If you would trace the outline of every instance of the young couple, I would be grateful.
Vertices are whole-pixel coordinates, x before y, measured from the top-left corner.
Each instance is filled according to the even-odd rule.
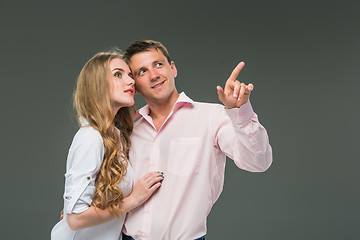
[[[74,105],[78,113],[80,128],[74,138],[68,154],[65,178],[64,209],[64,217],[53,229],[51,234],[52,240],[65,239],[99,239],[184,240],[205,239],[207,216],[222,191],[226,156],[230,157],[239,168],[253,172],[263,172],[272,164],[272,151],[265,128],[260,123],[250,104],[249,98],[254,85],[241,83],[236,78],[244,66],[243,62],[238,64],[225,84],[224,88],[217,86],[219,99],[224,105],[195,102],[183,93],[178,93],[175,84],[177,70],[166,49],[160,42],[149,40],[139,40],[131,44],[123,55],[117,52],[106,52],[98,53],[87,62],[80,73],[74,95]],[[148,104],[133,115],[132,110],[135,90],[143,95]]]

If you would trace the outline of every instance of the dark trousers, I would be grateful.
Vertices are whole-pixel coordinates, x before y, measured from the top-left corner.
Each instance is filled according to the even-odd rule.
[[[123,239],[124,240],[136,240],[130,236],[128,236],[124,234],[122,235]],[[201,237],[194,240],[205,240],[205,236],[203,236]]]

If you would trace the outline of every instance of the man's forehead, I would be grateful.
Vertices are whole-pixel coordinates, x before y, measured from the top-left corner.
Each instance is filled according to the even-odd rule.
[[[151,48],[135,54],[130,58],[129,64],[132,68],[136,68],[141,67],[141,65],[151,62],[150,63],[161,59],[164,58],[166,59],[165,55],[163,54],[161,50],[153,48]]]

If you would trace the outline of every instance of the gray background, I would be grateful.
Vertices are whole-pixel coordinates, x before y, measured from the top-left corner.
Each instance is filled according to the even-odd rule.
[[[231,159],[227,161],[224,190],[208,217],[208,239],[341,239],[354,239],[359,236],[359,146],[359,91],[360,22],[358,1],[210,1],[104,1],[43,1],[0,1],[1,147],[1,166],[0,239],[49,239],[51,227],[57,222],[62,205],[65,166],[67,151],[77,127],[71,104],[71,98],[76,78],[83,65],[95,52],[116,46],[125,49],[133,39],[150,38],[163,42],[168,48],[179,72],[176,82],[179,91],[184,91],[197,101],[218,102],[215,85],[223,84],[239,60],[246,61],[246,66],[239,77],[241,81],[254,83],[255,89],[251,97],[252,104],[262,124],[267,128],[273,149],[274,163],[266,173],[256,174],[237,169]],[[137,96],[137,107],[143,106],[144,100]]]

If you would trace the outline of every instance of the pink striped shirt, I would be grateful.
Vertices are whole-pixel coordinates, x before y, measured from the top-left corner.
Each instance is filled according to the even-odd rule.
[[[165,178],[159,190],[144,204],[130,212],[127,216],[123,231],[135,239],[150,240],[183,240],[195,239],[206,234],[206,219],[213,205],[218,198],[223,188],[225,161],[227,156],[232,159],[239,168],[253,172],[263,172],[272,164],[272,151],[266,130],[260,123],[249,102],[245,104],[240,108],[226,109],[223,105],[195,102],[182,93],[181,93],[171,112],[161,128],[157,131],[149,114],[148,106],[141,108],[138,112],[136,117],[140,117],[135,123],[133,133],[131,137],[132,145],[130,152],[130,158],[135,174],[135,182],[141,177],[150,171],[163,171]]]

